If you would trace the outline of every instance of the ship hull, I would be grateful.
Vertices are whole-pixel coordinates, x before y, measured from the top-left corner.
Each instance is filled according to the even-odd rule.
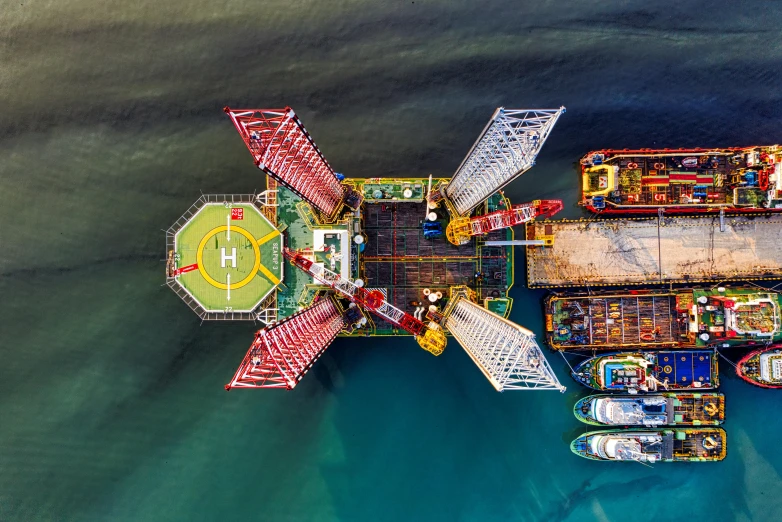
[[[646,462],[650,463],[663,462],[711,462],[723,460],[726,455],[727,443],[725,430],[719,428],[665,428],[661,429],[637,429],[593,431],[576,438],[570,445],[571,451],[578,456],[592,460],[604,461]]]
[[[595,214],[654,215],[661,211],[667,214],[686,214],[782,212],[782,165],[782,154],[778,146],[718,149],[604,150],[590,152],[581,159],[582,191],[582,205]]]
[[[566,292],[549,295],[544,302],[546,341],[553,350],[569,351],[573,350],[660,349],[690,348],[696,349],[750,346],[782,341],[782,296],[775,292],[749,287],[730,287],[671,290],[650,290],[594,292],[588,294],[577,292]]]
[[[782,349],[778,346],[774,346],[751,352],[742,358],[738,363],[736,367],[737,375],[744,381],[756,386],[771,389],[778,389],[782,388],[782,379],[773,378],[773,363],[777,360],[777,369],[782,363]],[[762,371],[765,365],[767,372]]]
[[[591,395],[580,399],[574,406],[574,415],[578,420],[587,424],[598,426],[698,426],[719,425],[724,421],[725,403],[724,395],[719,393],[664,392],[656,394],[642,395],[609,395],[605,394]]]
[[[600,391],[611,392],[643,393],[682,390],[709,390],[717,388],[719,383],[716,352],[712,350],[672,350],[656,352],[622,352],[599,355],[585,360],[575,367],[571,374],[576,381],[585,386]]]

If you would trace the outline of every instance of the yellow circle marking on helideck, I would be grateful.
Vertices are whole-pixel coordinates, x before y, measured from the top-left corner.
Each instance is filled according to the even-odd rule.
[[[203,267],[203,250],[208,240],[216,234],[222,232],[227,231],[228,227],[224,225],[214,228],[203,237],[197,250],[197,259],[198,269],[202,276],[211,284],[216,287],[224,290],[228,288],[227,284],[219,282],[210,276]],[[246,285],[254,278],[260,267],[260,250],[254,237],[247,231],[243,228],[232,226],[231,230],[243,236],[249,240],[252,245],[255,257],[254,265],[248,276],[234,284],[231,284],[231,289],[237,289]]]

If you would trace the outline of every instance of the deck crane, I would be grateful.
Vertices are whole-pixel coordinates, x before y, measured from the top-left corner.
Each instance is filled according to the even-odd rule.
[[[451,288],[451,297],[444,313],[443,325],[453,335],[497,391],[541,389],[554,389],[564,392],[565,388],[558,380],[536,341],[535,336],[532,332],[490,311],[474,302],[475,296],[473,291],[466,287],[460,286]]]
[[[441,184],[428,195],[428,202],[433,203],[443,202],[451,217],[449,241],[457,245],[466,243],[470,236],[482,234],[484,229],[488,231],[504,228],[529,221],[530,206],[518,205],[506,211],[470,219],[472,212],[492,195],[532,167],[539,152],[565,108],[521,110],[500,107],[494,113],[486,126],[450,181]]]
[[[459,245],[468,243],[473,236],[483,235],[495,230],[506,228],[531,221],[537,217],[550,217],[564,208],[561,200],[536,200],[530,203],[515,205],[511,208],[473,217],[458,217],[451,219],[446,229],[446,237],[452,244]]]
[[[318,300],[310,306],[290,316],[259,331],[241,364],[230,383],[225,385],[226,391],[235,388],[278,388],[293,389],[344,327],[348,324],[331,297],[327,296]]]
[[[435,355],[440,355],[443,351],[447,342],[445,335],[441,328],[435,323],[426,324],[407,313],[390,304],[380,290],[368,290],[311,260],[301,252],[285,248],[283,254],[293,265],[307,273],[318,282],[331,288],[339,295],[364,308],[413,335],[421,347]]]
[[[322,214],[326,221],[333,221],[338,215],[341,209],[347,206],[354,210],[360,208],[363,197],[350,186],[341,182],[290,106],[283,109],[232,109],[226,106],[224,110],[229,116],[253,157],[256,166],[300,197]]]

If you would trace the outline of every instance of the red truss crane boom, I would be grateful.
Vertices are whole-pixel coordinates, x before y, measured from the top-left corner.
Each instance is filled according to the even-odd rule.
[[[550,217],[564,208],[563,204],[561,200],[537,200],[531,203],[521,204],[512,206],[510,209],[493,212],[482,216],[476,216],[470,220],[471,227],[473,231],[473,235],[481,235],[496,230],[506,228],[527,222],[537,217]]]
[[[346,325],[346,321],[331,297],[319,299],[309,307],[257,332],[254,341],[230,383],[225,385],[226,390],[233,388],[280,388],[293,389],[305,374]]]
[[[320,264],[315,263],[301,253],[285,248],[282,253],[295,266],[307,273],[319,283],[332,288],[337,294],[366,309],[413,335],[421,347],[435,355],[439,355],[445,347],[446,339],[441,329],[430,328],[424,323],[390,304],[379,290],[370,290],[356,286],[353,282],[326,268]]]
[[[333,218],[344,204],[354,209],[359,208],[362,198],[359,193],[347,186],[342,184],[292,109],[248,109],[236,110],[227,107],[223,110],[228,114],[252,155],[256,166],[309,203],[328,218]]]
[[[470,218],[456,218],[449,222],[446,231],[448,240],[455,244],[466,244],[472,236],[487,234],[492,231],[510,227],[528,222],[538,217],[551,217],[565,207],[561,200],[536,200],[530,203],[515,205],[508,209]]]

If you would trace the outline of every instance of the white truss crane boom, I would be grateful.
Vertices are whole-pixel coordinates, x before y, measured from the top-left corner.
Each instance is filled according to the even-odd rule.
[[[524,110],[508,109],[500,107],[496,111],[472,148],[444,190],[445,197],[460,216],[466,216],[489,197],[533,166],[536,157],[560,115],[565,112],[565,108]]]
[[[565,387],[561,385],[537,343],[534,334],[473,302],[462,296],[454,296],[456,303],[452,305],[446,313],[445,326],[478,366],[497,391],[538,389],[557,390],[564,392]]]

